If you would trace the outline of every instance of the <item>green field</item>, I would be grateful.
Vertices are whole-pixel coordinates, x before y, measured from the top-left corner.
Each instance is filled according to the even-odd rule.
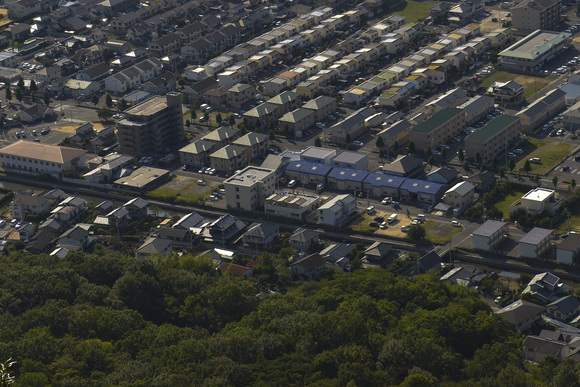
[[[551,77],[536,77],[527,75],[515,74],[503,71],[494,72],[482,82],[482,87],[487,88],[497,81],[502,82],[506,82],[512,80],[516,81],[524,86],[524,95],[527,99],[548,85],[557,78]]]
[[[576,215],[571,215],[570,218],[570,230],[572,231],[579,232],[580,234],[580,214]],[[568,233],[568,223],[567,219],[565,219],[556,230],[556,234],[563,234]]]
[[[406,1],[408,2],[403,3],[389,11],[384,17],[394,14],[406,17],[406,22],[416,22],[430,15],[430,10],[438,3],[432,2]]]
[[[502,212],[504,220],[505,219],[509,219],[510,214],[509,211],[509,206],[522,197],[527,191],[526,192],[520,191],[515,191],[504,197],[504,199],[494,205],[498,210]]]
[[[432,220],[428,220],[424,225],[426,232],[426,238],[424,238],[434,244],[445,244],[449,242],[454,236],[463,230],[463,226],[461,227],[453,227],[450,222],[441,222]]]
[[[169,182],[158,188],[147,193],[151,197],[163,200],[173,201],[185,203],[197,204],[205,200],[211,195],[212,191],[218,189],[215,182],[208,181],[207,186],[199,186],[196,179],[187,178],[179,176],[176,176]]]
[[[560,143],[532,138],[527,138],[518,146],[524,151],[523,155],[518,155],[517,159],[516,170],[523,167],[526,160],[537,157],[541,159],[541,164],[531,164],[532,169],[530,175],[538,174],[543,175],[560,162],[566,157],[570,155],[570,152],[576,147],[573,145],[564,143]]]

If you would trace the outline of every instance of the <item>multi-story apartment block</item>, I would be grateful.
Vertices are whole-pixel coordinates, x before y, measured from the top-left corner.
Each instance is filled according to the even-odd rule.
[[[556,25],[560,25],[561,17],[562,4],[561,0],[523,0],[523,1],[511,8],[512,16],[512,23],[513,27],[521,31],[534,31],[538,29],[551,29]]]
[[[276,179],[274,170],[250,166],[235,174],[224,181],[226,201],[229,208],[240,209],[248,211],[254,211],[264,207],[265,201],[268,197],[274,193]]]
[[[445,143],[451,138],[457,136],[465,127],[465,116],[462,109],[448,107],[439,111],[429,118],[412,128],[410,134],[410,141],[414,143],[417,150],[424,150],[428,147],[434,148]]]
[[[121,153],[138,156],[145,155],[151,155],[159,153],[168,146],[179,144],[184,140],[184,131],[183,127],[181,93],[175,92],[170,92],[165,97],[155,96],[148,100],[125,110],[125,118],[116,123]]]
[[[521,127],[520,117],[505,115],[500,115],[492,120],[479,130],[469,135],[465,138],[465,153],[468,159],[475,159],[478,152],[484,161],[490,161],[493,156],[506,151],[508,147],[518,139]]]

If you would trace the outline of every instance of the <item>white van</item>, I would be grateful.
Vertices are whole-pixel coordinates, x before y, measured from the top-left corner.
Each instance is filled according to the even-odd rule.
[[[297,185],[297,181],[295,180],[291,180],[288,184],[288,188],[292,188],[296,186]]]
[[[388,217],[387,222],[390,223],[394,222],[397,219],[398,215],[397,213],[394,213]]]

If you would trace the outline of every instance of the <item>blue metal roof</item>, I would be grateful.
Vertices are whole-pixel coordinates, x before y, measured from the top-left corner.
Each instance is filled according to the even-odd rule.
[[[286,171],[301,173],[307,175],[326,176],[333,167],[323,164],[314,163],[303,161],[298,161],[294,161],[290,162],[286,168]]]
[[[343,181],[363,182],[369,173],[370,172],[360,170],[344,168],[334,167],[332,171],[329,173],[328,178],[332,178],[336,180]]]
[[[386,187],[398,189],[405,180],[404,178],[385,174],[373,173],[369,173],[367,177],[365,178],[364,183],[367,183],[374,187]]]
[[[409,193],[413,193],[418,194],[418,193],[427,194],[436,194],[444,187],[442,184],[419,180],[413,179],[406,179],[401,186],[400,189],[408,191]]]

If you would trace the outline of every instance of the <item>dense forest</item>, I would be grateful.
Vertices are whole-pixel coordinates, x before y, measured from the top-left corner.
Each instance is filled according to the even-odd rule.
[[[536,366],[522,361],[522,335],[513,333],[502,319],[495,315],[473,290],[440,282],[438,273],[416,277],[413,281],[384,270],[358,270],[352,273],[329,272],[322,281],[306,283],[291,282],[284,294],[265,291],[259,280],[269,266],[267,255],[262,256],[255,280],[243,280],[220,274],[207,258],[188,255],[147,259],[106,255],[74,253],[61,260],[49,256],[12,251],[0,259],[0,361],[12,358],[16,363],[10,368],[17,386],[269,386],[309,385],[322,386],[433,386],[441,384],[452,386],[579,386],[579,365],[549,358]]]

